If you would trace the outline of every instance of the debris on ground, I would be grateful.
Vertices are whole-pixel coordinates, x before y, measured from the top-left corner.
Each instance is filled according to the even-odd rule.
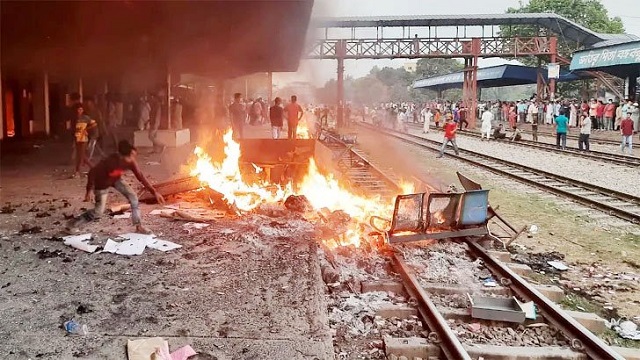
[[[132,213],[130,212],[125,212],[123,213],[114,215],[113,218],[116,219],[130,219],[132,215]]]
[[[167,341],[160,337],[156,337],[152,338],[135,340],[128,340],[127,347],[128,360],[148,360],[152,359],[157,360],[185,360],[197,354],[191,346],[189,345],[184,346],[170,353],[168,343]]]
[[[73,335],[77,335],[86,336],[88,333],[88,328],[86,324],[81,324],[72,319],[68,321],[64,322],[63,327],[68,334]]]
[[[178,244],[169,241],[158,239],[153,235],[149,235],[133,233],[128,233],[117,236],[126,240],[122,242],[118,242],[111,239],[108,239],[103,249],[104,252],[115,253],[115,254],[131,256],[136,255],[142,255],[147,247],[153,249],[165,252],[183,247]]]
[[[20,231],[18,232],[21,234],[33,234],[40,233],[42,232],[42,228],[39,226],[33,226],[29,224],[22,224],[22,227]]]
[[[611,329],[617,333],[621,337],[625,339],[640,341],[640,331],[637,324],[633,322],[628,320],[617,319],[611,319],[610,321],[606,321],[607,328]]]
[[[312,209],[311,203],[309,201],[306,196],[302,195],[291,195],[284,201],[284,206],[289,210],[294,212],[303,213]]]
[[[568,267],[563,263],[559,261],[547,261],[547,264],[551,266],[555,269],[560,271],[564,271],[568,270]]]
[[[91,245],[88,243],[92,238],[92,233],[86,233],[88,234],[66,236],[62,238],[64,242],[64,244],[72,247],[89,253],[93,253],[97,250],[99,246],[95,245]]]

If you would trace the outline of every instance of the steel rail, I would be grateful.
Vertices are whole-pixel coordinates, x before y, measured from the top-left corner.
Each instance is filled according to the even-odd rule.
[[[583,351],[592,359],[602,360],[606,359],[625,360],[622,356],[617,353],[609,346],[591,332],[570,316],[566,314],[563,310],[530,285],[522,278],[505,265],[494,258],[482,247],[475,241],[469,238],[462,238],[467,244],[472,253],[483,260],[485,266],[493,274],[501,277],[501,282],[508,284],[509,288],[517,295],[523,299],[533,301],[543,315],[545,319],[551,323],[566,335],[570,335],[572,348]]]
[[[538,307],[546,320],[550,322],[571,339],[571,344],[574,349],[584,351],[590,358],[598,360],[625,360],[619,354],[575,320],[569,316],[559,307],[530,285],[522,278],[498,260],[491,255],[471,238],[461,238],[467,243],[471,253],[482,259],[488,270],[494,275],[502,279],[517,296],[534,302]],[[396,253],[392,255],[392,263],[400,276],[407,291],[417,302],[420,315],[430,330],[435,332],[438,337],[440,348],[448,359],[470,359],[469,355],[437,309],[417,280],[414,272],[404,261],[401,256]],[[390,181],[394,181],[379,169],[372,166],[376,173],[383,176]],[[371,163],[360,154],[353,152],[364,161],[370,164]],[[400,185],[394,182],[394,187],[399,189]]]
[[[589,150],[591,151],[586,152],[573,147],[568,147],[563,150],[557,148],[554,144],[523,139],[515,142],[504,142],[513,145],[532,148],[541,150],[593,160],[608,163],[613,163],[618,165],[635,166],[640,166],[640,158],[631,156],[627,156],[620,154],[597,151]],[[474,131],[464,130],[457,133],[461,135],[480,138],[481,134]],[[408,124],[412,127],[417,128],[414,124]]]
[[[512,178],[524,183],[541,188],[549,192],[569,198],[585,205],[596,208],[609,214],[634,223],[640,223],[640,214],[632,212],[577,194],[515,174],[510,171],[500,169],[476,160],[465,157],[450,154],[450,156],[460,160],[488,170],[501,175]],[[579,187],[614,199],[637,204],[640,204],[640,198],[632,195],[619,192],[614,190],[604,189],[598,186],[522,165],[465,149],[459,148],[461,152],[470,154],[477,157],[489,160],[507,166],[547,177],[559,182],[567,184],[571,186]],[[439,148],[424,144],[424,142],[441,145],[440,142],[423,138],[419,136],[397,132],[389,129],[375,127],[365,124],[359,124],[360,126],[377,131],[389,136],[397,138],[410,144],[439,152]],[[422,142],[410,139],[412,137]]]
[[[435,304],[430,300],[428,295],[420,285],[413,271],[398,254],[392,254],[392,262],[401,277],[408,292],[417,302],[419,311],[428,328],[437,334],[437,341],[446,358],[452,360],[472,360],[470,356],[438,310]]]

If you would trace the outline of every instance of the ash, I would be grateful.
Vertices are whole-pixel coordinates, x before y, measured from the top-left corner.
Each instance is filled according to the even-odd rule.
[[[472,261],[467,253],[468,249],[466,244],[447,241],[445,242],[437,242],[427,247],[404,247],[403,251],[406,262],[416,269],[417,276],[421,282],[452,284],[467,286],[471,290],[477,290],[481,289],[482,285],[478,278],[486,274],[488,277],[488,272],[484,267],[480,259]]]

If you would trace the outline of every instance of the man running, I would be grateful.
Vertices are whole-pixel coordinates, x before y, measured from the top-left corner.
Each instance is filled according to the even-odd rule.
[[[442,146],[439,154],[436,158],[443,158],[445,150],[448,143],[451,143],[457,156],[459,152],[455,139],[457,128],[456,124],[453,122],[453,118],[449,113],[446,118],[446,123],[444,124],[444,128],[445,132]]]

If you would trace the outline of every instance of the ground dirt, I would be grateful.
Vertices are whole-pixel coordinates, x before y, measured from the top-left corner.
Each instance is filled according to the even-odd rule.
[[[178,243],[182,248],[164,253],[147,248],[142,256],[128,257],[108,253],[90,254],[66,246],[55,237],[64,226],[67,217],[93,205],[83,202],[85,179],[68,179],[70,168],[66,163],[68,147],[57,143],[45,143],[40,147],[23,149],[20,155],[4,153],[2,159],[2,201],[0,255],[0,359],[126,359],[126,339],[161,336],[168,340],[172,349],[189,343],[200,354],[192,359],[333,359],[333,346],[327,316],[327,307],[312,229],[298,218],[273,219],[256,213],[239,219],[223,219],[204,229],[187,231],[182,228],[184,224],[148,214],[158,205],[141,205],[145,224],[160,238]],[[163,155],[140,154],[138,162],[153,182],[180,175],[181,166],[186,164],[191,148],[167,150]],[[103,244],[108,239],[133,230],[129,219],[118,220],[107,216],[82,230],[93,233],[96,244]],[[61,325],[72,318],[88,326],[89,336],[67,336]],[[112,191],[109,204],[122,203],[125,199]],[[127,183],[137,184],[134,177],[126,176]]]

